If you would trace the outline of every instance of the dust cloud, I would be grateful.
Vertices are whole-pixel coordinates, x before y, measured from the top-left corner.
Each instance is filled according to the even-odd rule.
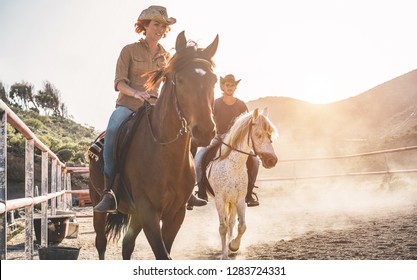
[[[345,178],[290,181],[258,181],[259,188],[255,190],[259,196],[260,206],[246,209],[246,218],[247,230],[243,237],[240,250],[233,258],[238,260],[253,259],[417,259],[417,244],[415,240],[417,215],[417,175],[408,174],[408,176],[385,176],[349,177]],[[196,207],[191,211],[187,211],[185,219],[172,248],[171,255],[174,260],[216,260],[220,258],[221,246],[218,230],[219,224],[213,198],[209,197],[209,205],[202,207]],[[79,260],[93,260],[98,258],[94,243],[95,236],[91,218],[77,219],[81,228],[77,239],[64,239],[61,245],[81,248]],[[138,236],[132,258],[137,260],[146,259],[153,260],[154,256],[143,232]],[[24,259],[24,232],[8,241],[8,259]],[[121,260],[121,239],[117,242],[109,242],[105,259]],[[92,214],[90,207],[77,210]]]
[[[306,234],[348,230],[352,229],[360,223],[396,215],[400,216],[416,208],[417,202],[417,181],[412,177],[393,176],[389,178],[380,175],[363,178],[358,177],[318,180],[261,182],[256,191],[259,197],[260,206],[246,209],[247,230],[242,240],[242,246],[236,259],[245,259],[248,247],[260,244],[270,244],[302,237]],[[218,228],[219,224],[213,198],[211,198],[207,206],[188,211],[186,218],[174,244],[173,251],[173,257],[188,258],[188,251],[195,256],[195,250],[200,250],[202,259],[215,259],[220,253],[221,246]]]

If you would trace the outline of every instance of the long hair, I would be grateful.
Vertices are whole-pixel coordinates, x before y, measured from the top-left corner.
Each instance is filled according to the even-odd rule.
[[[135,27],[135,32],[139,34],[144,34],[142,35],[146,36],[146,28],[144,27],[148,27],[151,21],[152,20],[140,20],[138,19],[134,25]],[[168,24],[165,32],[162,37],[165,38],[166,38],[167,34],[171,29],[171,28]]]

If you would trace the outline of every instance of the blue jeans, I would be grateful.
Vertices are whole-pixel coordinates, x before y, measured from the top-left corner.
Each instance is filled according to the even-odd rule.
[[[104,172],[105,176],[109,178],[114,175],[114,144],[118,129],[124,120],[128,118],[133,111],[126,107],[118,105],[112,114],[109,120],[105,135],[104,142],[104,149],[103,153],[104,163]]]

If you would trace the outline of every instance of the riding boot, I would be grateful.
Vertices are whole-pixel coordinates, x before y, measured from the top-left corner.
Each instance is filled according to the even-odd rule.
[[[93,208],[94,212],[99,212],[116,213],[117,211],[117,202],[116,197],[110,185],[110,180],[105,175],[105,190],[101,200],[97,205]]]
[[[207,201],[205,200],[203,200],[197,197],[193,194],[192,194],[189,199],[187,203],[187,210],[193,210],[193,207],[196,206],[198,207],[207,205]]]
[[[245,203],[246,201],[248,207],[260,206],[259,205],[259,203],[257,195],[253,191],[253,190],[256,186],[252,184],[250,185],[248,185],[247,194],[245,199]]]
[[[205,181],[207,181],[207,177],[206,179],[205,175],[202,181],[204,181],[202,182],[198,183],[198,188],[197,195],[199,199],[206,201],[208,201],[208,197],[206,187],[206,182],[204,182]]]

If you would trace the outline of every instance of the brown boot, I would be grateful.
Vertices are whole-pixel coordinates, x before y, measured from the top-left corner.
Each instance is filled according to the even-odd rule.
[[[199,198],[192,194],[189,199],[187,203],[187,210],[193,210],[193,207],[196,206],[198,207],[207,205],[207,201]]]
[[[117,211],[117,202],[116,197],[109,185],[109,180],[106,176],[105,181],[105,191],[100,202],[93,208],[94,212],[98,212],[100,213],[104,212],[111,213],[116,213]]]
[[[208,197],[206,189],[206,185],[203,182],[198,184],[198,189],[197,194],[198,198],[207,202],[208,201]]]
[[[245,201],[246,202],[248,207],[252,207],[259,206],[259,202],[256,193],[253,192],[253,188],[257,186],[252,185],[254,186],[248,186],[248,191],[246,196]]]

